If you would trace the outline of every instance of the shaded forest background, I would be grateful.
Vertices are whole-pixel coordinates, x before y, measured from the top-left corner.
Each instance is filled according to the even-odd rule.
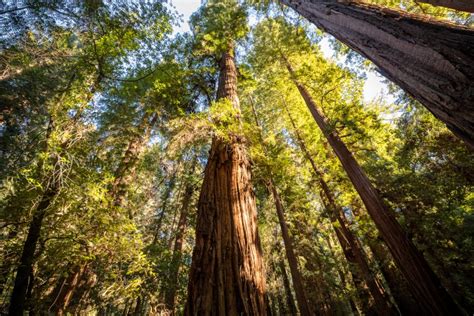
[[[244,253],[242,261],[259,252],[253,266],[262,278],[250,273],[265,289],[262,300],[268,313],[276,315],[411,315],[428,311],[416,292],[417,279],[407,279],[407,265],[391,255],[398,252],[379,225],[344,158],[346,150],[365,175],[359,184],[381,198],[384,212],[396,220],[390,233],[399,231],[410,242],[440,282],[440,293],[461,313],[474,311],[474,190],[474,158],[472,150],[426,108],[388,80],[394,103],[382,96],[367,103],[362,94],[367,71],[378,68],[336,39],[331,40],[335,58],[325,59],[318,44],[325,34],[285,5],[264,1],[205,1],[190,21],[191,33],[173,33],[182,21],[173,6],[160,1],[2,1],[0,9],[0,252],[0,311],[19,316],[25,310],[31,313],[125,315],[182,314],[190,310],[200,276],[194,270],[212,266],[193,259],[194,241],[207,239],[206,224],[197,215],[212,211],[212,202],[222,186],[212,183],[211,166],[219,170],[219,160],[232,144],[232,153],[241,153],[242,188],[228,187],[247,197],[244,203],[256,205],[255,222],[241,220],[250,238],[262,246]],[[372,4],[415,14],[428,21],[442,21],[466,30],[472,28],[472,14],[405,0],[376,0]]]

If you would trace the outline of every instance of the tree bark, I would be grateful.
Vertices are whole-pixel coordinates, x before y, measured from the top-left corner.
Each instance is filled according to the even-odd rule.
[[[262,252],[257,231],[256,203],[251,182],[250,164],[243,139],[240,135],[229,134],[227,139],[217,136],[213,138],[198,205],[198,214],[196,232],[196,239],[188,287],[188,296],[184,315],[266,315],[265,292],[265,275],[262,258]],[[228,99],[238,111],[239,107],[237,92],[237,72],[234,61],[233,46],[221,55],[218,94],[218,99]]]
[[[335,130],[331,128],[328,120],[318,107],[305,87],[296,79],[294,71],[288,60],[284,59],[290,75],[320,129],[340,161],[348,176],[365,205],[368,212],[390,250],[396,263],[407,279],[411,281],[410,285],[414,295],[425,311],[433,315],[460,314],[464,313],[447,292],[425,259],[407,236],[398,222],[386,205],[376,189]]]
[[[178,284],[178,279],[181,262],[185,231],[187,226],[187,221],[194,191],[194,185],[191,177],[194,173],[195,168],[197,161],[197,157],[194,157],[189,168],[188,173],[190,177],[186,181],[186,185],[182,201],[180,216],[178,222],[177,232],[175,238],[171,267],[169,283],[165,296],[165,303],[168,310],[171,314],[174,314],[175,297]]]
[[[66,279],[62,285],[59,292],[56,300],[53,304],[56,306],[55,311],[56,315],[60,316],[64,315],[67,308],[80,281],[86,267],[84,264],[76,266]]]
[[[293,284],[300,313],[303,316],[307,316],[312,315],[311,309],[308,303],[306,295],[303,284],[303,281],[299,270],[298,265],[297,259],[294,250],[293,243],[289,234],[288,227],[284,215],[284,211],[282,203],[279,195],[276,189],[272,178],[269,182],[269,188],[272,194],[274,200],[277,213],[285,247],[286,256],[289,264],[291,276],[292,276]]]
[[[378,262],[383,275],[388,284],[397,305],[402,315],[418,315],[423,312],[418,308],[418,304],[410,294],[408,283],[398,269],[393,265],[391,263],[392,256],[383,244],[381,240],[376,240],[368,238],[368,244],[375,258]]]
[[[464,11],[472,13],[474,13],[474,2],[471,0],[418,0],[418,2],[426,3],[435,6],[440,6],[460,11]]]
[[[286,5],[291,7],[318,27],[327,32],[374,63],[383,75],[395,83],[426,107],[429,111],[446,124],[451,131],[466,142],[470,147],[474,149],[474,88],[472,84],[474,80],[474,30],[468,28],[440,22],[411,14],[353,1],[281,0]]]

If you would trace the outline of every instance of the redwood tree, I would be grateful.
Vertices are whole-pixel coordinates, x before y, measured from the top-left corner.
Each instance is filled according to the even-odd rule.
[[[256,222],[256,203],[251,181],[251,171],[244,138],[236,127],[235,131],[226,134],[218,133],[213,138],[198,205],[196,236],[188,287],[188,296],[184,315],[262,315],[266,313],[264,269]],[[199,38],[199,31],[203,35],[202,39],[208,41],[211,37],[215,46],[212,54],[218,61],[219,74],[216,106],[223,108],[230,104],[234,113],[226,122],[240,126],[239,119],[240,106],[237,91],[237,70],[235,65],[234,44],[236,39],[245,34],[246,13],[235,2],[223,4],[206,3],[193,19],[194,29]]]
[[[291,7],[318,27],[327,32],[374,63],[382,74],[395,83],[420,102],[433,114],[447,125],[450,130],[467,143],[470,147],[474,148],[474,89],[472,83],[474,79],[474,29],[431,20],[424,17],[354,1],[282,0],[284,4]]]
[[[405,233],[393,214],[388,208],[380,195],[354,157],[340,137],[335,129],[331,127],[327,118],[316,104],[306,87],[297,79],[294,69],[286,57],[282,56],[283,62],[286,66],[293,81],[305,102],[314,119],[341,163],[348,176],[362,200],[367,210],[380,232],[391,252],[397,265],[404,274],[407,279],[412,281],[411,286],[414,295],[424,310],[434,315],[441,315],[451,313],[463,314],[462,311],[445,289],[425,259]]]

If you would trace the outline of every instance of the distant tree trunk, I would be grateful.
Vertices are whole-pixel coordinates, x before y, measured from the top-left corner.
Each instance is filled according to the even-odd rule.
[[[283,57],[292,79],[299,91],[317,124],[328,141],[365,205],[368,212],[388,246],[398,266],[410,283],[413,294],[426,311],[433,315],[440,315],[456,313],[462,314],[464,313],[447,292],[422,255],[407,236],[398,222],[386,205],[376,189],[337,133],[330,125],[328,120],[318,107],[305,87],[296,79],[294,71],[287,59]]]
[[[52,201],[57,194],[59,189],[59,186],[57,182],[53,180],[51,186],[47,187],[41,198],[34,212],[33,217],[30,223],[26,240],[24,244],[22,253],[15,278],[14,287],[11,296],[9,311],[9,316],[23,315],[23,311],[25,310],[25,299],[28,288],[30,271],[32,271],[35,251],[40,235],[43,220],[45,216],[46,212]]]
[[[348,263],[349,268],[351,276],[352,276],[353,282],[357,289],[357,293],[358,292],[360,296],[362,292],[365,294],[363,298],[367,298],[366,301],[367,302],[366,306],[369,306],[369,299],[370,295],[361,277],[358,279],[363,282],[356,283],[355,276],[353,273],[353,265]],[[346,273],[342,267],[338,265],[337,270],[341,283],[345,289],[347,282],[345,275]],[[353,296],[350,296],[347,300],[352,312],[357,315],[359,314],[359,310]],[[333,257],[337,257],[331,244],[331,236],[327,234],[326,240],[329,248]],[[360,289],[358,286],[359,284],[363,286]],[[360,310],[365,310],[364,308]]]
[[[430,4],[434,6],[440,6],[453,9],[455,10],[464,11],[472,13],[474,13],[474,2],[471,0],[418,0],[418,2],[420,2]]]
[[[154,226],[154,234],[153,238],[152,245],[155,245],[157,243],[163,222],[163,220],[167,212],[168,208],[168,204],[170,201],[171,193],[173,192],[176,182],[176,170],[171,176],[168,182],[167,182],[165,190],[163,194],[160,199],[161,203],[160,207],[161,211],[158,215],[158,217]]]
[[[388,284],[392,294],[402,315],[419,315],[423,313],[419,308],[417,303],[410,294],[409,287],[404,277],[397,268],[391,264],[392,256],[381,240],[375,240],[368,238],[368,244],[373,254],[379,265],[383,275]]]
[[[227,140],[216,135],[213,139],[199,201],[195,245],[188,287],[188,296],[184,315],[266,315],[265,294],[265,275],[262,258],[262,252],[257,231],[256,203],[251,182],[250,164],[247,154],[243,137],[230,133]],[[233,46],[221,55],[218,94],[218,99],[228,99],[237,111],[240,107],[237,92],[237,72],[234,61]]]
[[[141,314],[142,304],[142,300],[141,296],[138,296],[136,300],[136,303],[135,308],[133,314],[135,316],[140,316]]]
[[[292,275],[293,284],[299,309],[301,315],[306,316],[312,315],[310,307],[308,303],[302,280],[292,242],[284,215],[284,211],[282,203],[279,195],[276,189],[274,184],[273,179],[270,179],[268,186],[273,196],[281,229],[282,234],[285,247],[285,250],[290,269],[291,277]]]
[[[285,108],[287,112],[296,136],[297,142],[304,155],[311,165],[315,176],[320,185],[326,200],[326,207],[333,226],[336,221],[339,225],[334,227],[335,232],[343,250],[344,255],[350,264],[355,264],[359,270],[352,273],[356,281],[361,279],[359,277],[360,274],[367,285],[371,294],[374,299],[375,307],[379,315],[386,315],[395,314],[395,310],[391,304],[382,286],[373,274],[369,265],[366,255],[363,250],[362,246],[357,238],[348,228],[346,224],[344,214],[342,209],[337,203],[334,196],[324,178],[322,171],[318,168],[303,139],[290,113],[288,108]],[[364,293],[364,286],[356,284],[361,290],[362,294]]]
[[[281,272],[282,277],[285,290],[287,304],[289,309],[290,314],[295,316],[297,315],[297,311],[296,306],[294,301],[288,276],[285,265],[282,259],[279,262],[279,268]],[[280,311],[281,314],[284,311]]]
[[[467,28],[428,19],[424,17],[354,1],[282,0],[284,4],[291,7],[314,24],[373,62],[384,76],[395,83],[420,102],[439,119],[445,123],[451,131],[466,142],[470,147],[474,149],[474,89],[472,83],[474,79],[474,30]]]
[[[184,245],[184,236],[187,225],[187,221],[188,217],[194,190],[194,185],[191,177],[194,173],[197,161],[197,157],[194,157],[192,161],[189,169],[187,172],[189,176],[186,182],[181,208],[180,216],[178,222],[174,244],[173,255],[172,259],[169,283],[165,295],[165,303],[168,310],[174,315],[174,309],[176,292],[178,285],[178,279],[181,262],[183,245]]]
[[[317,315],[336,315],[335,311],[334,304],[331,294],[329,292],[331,288],[325,278],[323,273],[324,269],[320,259],[317,254],[313,256],[308,256],[306,266],[307,270],[313,272],[317,277],[313,278],[305,283],[314,285],[314,289],[313,294],[315,294],[312,302],[314,306],[313,310],[315,310]]]
[[[288,227],[285,218],[283,205],[280,197],[274,182],[271,170],[267,170],[268,178],[269,176],[267,186],[274,199],[275,205],[283,239],[287,258],[289,265],[297,301],[300,313],[303,316],[312,314],[311,309],[308,303],[306,294],[304,289],[303,282],[300,271],[299,271],[297,259],[295,254],[292,240],[289,234]],[[258,128],[260,129],[261,127],[253,101],[251,103],[255,121]],[[266,156],[268,154],[262,134],[260,132],[260,141]]]
[[[133,179],[139,156],[142,151],[145,144],[150,137],[151,131],[158,118],[158,114],[155,112],[150,119],[148,114],[145,114],[139,127],[139,133],[129,141],[128,146],[120,163],[115,173],[115,178],[111,192],[113,202],[115,206],[124,206],[127,195],[127,189]],[[129,214],[129,218],[133,218],[133,214]]]
[[[59,316],[63,316],[65,312],[80,281],[86,267],[83,263],[83,265],[77,265],[65,280],[62,285],[56,299],[54,303],[55,309],[55,314]]]

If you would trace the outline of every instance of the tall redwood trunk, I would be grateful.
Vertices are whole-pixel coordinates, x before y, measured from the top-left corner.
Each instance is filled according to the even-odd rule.
[[[472,83],[474,79],[474,30],[468,28],[430,20],[424,17],[353,1],[285,0],[281,2],[291,7],[318,27],[332,35],[345,44],[373,62],[380,70],[382,74],[402,88],[421,103],[459,137],[463,139],[470,147],[474,148],[474,89]]]
[[[318,107],[305,87],[296,79],[294,71],[288,60],[284,59],[288,70],[293,80],[317,124],[338,158],[359,195],[364,203],[369,214],[376,225],[394,258],[397,265],[411,283],[410,283],[413,294],[424,309],[432,315],[457,314],[464,313],[447,292],[422,255],[407,236],[398,222],[391,212],[354,157],[339,136],[336,130],[331,127],[328,120]]]
[[[297,142],[304,155],[311,165],[315,176],[319,183],[327,202],[325,203],[332,223],[336,222],[340,225],[334,227],[336,235],[341,245],[344,254],[349,263],[357,266],[358,270],[353,273],[355,280],[359,280],[361,275],[374,300],[375,309],[379,315],[385,315],[396,314],[395,310],[391,304],[387,295],[379,281],[374,275],[369,265],[367,257],[357,237],[348,229],[342,208],[338,205],[333,194],[325,180],[322,171],[318,168],[307,147],[287,107],[286,110],[297,138]],[[364,288],[359,285],[356,284],[360,288]]]
[[[165,296],[165,303],[168,310],[172,313],[174,313],[175,297],[178,284],[178,279],[182,255],[182,251],[184,243],[184,236],[187,225],[187,221],[188,217],[194,190],[194,185],[190,176],[186,182],[184,193],[182,201],[181,210],[175,237],[172,261],[169,281]],[[189,176],[193,175],[197,161],[195,156],[188,171]]]
[[[188,287],[188,296],[184,315],[266,315],[265,292],[265,274],[262,258],[262,252],[257,231],[256,203],[251,182],[251,171],[244,140],[240,135],[229,134],[227,139],[217,136],[213,138],[198,205],[198,214],[196,232],[196,239]],[[233,46],[221,55],[218,94],[218,99],[228,99],[238,111],[239,101],[237,94],[237,73],[234,61]]]
[[[273,196],[275,203],[277,213],[285,247],[286,256],[288,261],[293,282],[293,288],[294,288],[299,309],[301,315],[306,316],[312,315],[311,309],[308,303],[306,295],[303,284],[303,281],[299,270],[298,265],[297,259],[294,250],[293,243],[289,234],[288,227],[284,215],[284,211],[282,203],[279,195],[276,189],[272,179],[270,179],[269,188]]]
[[[434,6],[440,6],[457,10],[462,11],[464,11],[474,13],[474,2],[471,0],[417,0],[420,2],[426,3],[430,4]]]

